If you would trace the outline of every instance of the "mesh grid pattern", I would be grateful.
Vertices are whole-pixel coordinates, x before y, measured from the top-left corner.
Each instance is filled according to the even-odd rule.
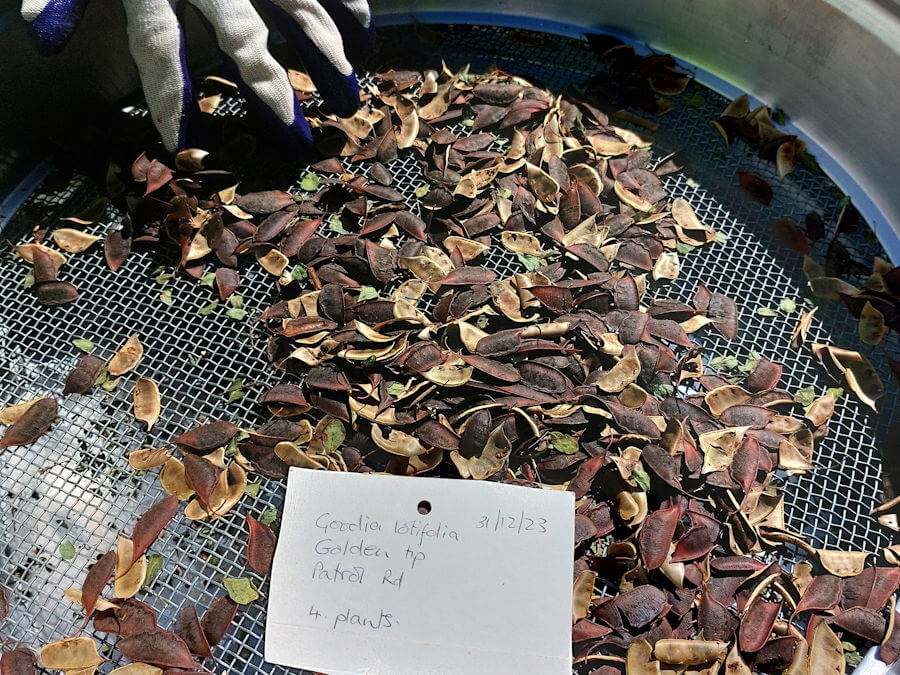
[[[44,308],[21,289],[27,267],[6,254],[0,261],[0,407],[42,395],[60,395],[64,378],[81,353],[70,343],[73,338],[91,338],[100,358],[109,358],[131,333],[138,332],[145,347],[144,360],[111,391],[61,398],[60,421],[33,445],[0,454],[0,582],[11,592],[12,613],[0,627],[0,637],[36,646],[71,633],[81,614],[60,592],[81,583],[87,565],[113,545],[115,532],[130,533],[135,517],[162,495],[154,469],[142,475],[127,467],[128,451],[164,444],[178,433],[208,419],[230,419],[250,427],[264,422],[255,403],[260,388],[280,380],[264,360],[263,336],[255,327],[254,317],[272,301],[272,279],[258,268],[242,271],[241,290],[249,316],[242,323],[228,319],[224,302],[207,317],[196,312],[215,297],[212,290],[184,277],[169,281],[173,306],[162,303],[154,272],[161,261],[152,251],[135,251],[117,275],[105,268],[99,245],[84,253],[71,256],[60,277],[77,285],[82,298],[71,306]],[[707,121],[725,107],[724,98],[693,84],[688,93],[701,95],[706,103],[700,108],[681,105],[659,120],[654,149],[659,156],[678,150],[686,172],[666,179],[667,190],[690,201],[703,221],[729,236],[728,241],[682,257],[682,271],[677,283],[650,289],[657,296],[688,300],[699,282],[738,299],[742,331],[732,343],[709,330],[700,340],[709,356],[732,354],[743,361],[754,351],[785,365],[783,385],[791,391],[813,384],[819,392],[832,384],[808,354],[795,355],[787,345],[799,313],[766,318],[755,314],[756,306],[777,306],[782,298],[801,299],[804,287],[799,256],[774,244],[766,224],[775,216],[801,221],[807,211],[817,210],[833,228],[841,195],[825,177],[800,169],[781,181],[772,167],[739,142],[727,149]],[[224,576],[250,576],[262,592],[261,600],[243,608],[217,652],[216,671],[282,673],[290,671],[261,661],[267,584],[246,567],[243,515],[283,506],[283,483],[250,476],[262,482],[258,497],[247,497],[225,518],[208,524],[175,520],[152,549],[165,557],[164,567],[149,589],[137,596],[158,610],[160,626],[169,627],[179,607],[195,603],[201,613],[222,590]],[[898,387],[891,380],[879,416],[869,413],[849,393],[838,402],[828,438],[817,446],[818,470],[787,480],[787,526],[806,535],[813,545],[878,551],[888,540],[868,513],[880,493],[881,463],[878,448],[886,445]],[[404,45],[407,67],[471,64],[475,71],[494,65],[557,91],[582,81],[597,69],[594,58],[582,42],[543,35],[526,45],[517,31],[479,27],[448,27],[442,45],[422,43],[414,28],[386,30],[385,44]],[[40,212],[46,223],[79,210],[101,189],[76,176],[55,176],[37,191],[12,227],[22,241],[33,222],[24,214]],[[861,347],[855,335],[855,322],[842,307],[824,306],[813,323],[810,338],[864,351],[888,382],[883,351]],[[133,418],[131,396],[137,376],[152,377],[160,384],[163,414],[149,435]],[[756,171],[771,183],[777,197],[769,209],[752,202],[737,189],[735,170]],[[395,187],[409,197],[424,183],[421,167],[407,154],[390,165]],[[865,263],[881,253],[877,243],[863,232],[844,243]],[[516,257],[494,244],[488,264],[504,276],[520,268]],[[225,391],[237,377],[245,381],[246,398],[226,406]],[[118,226],[120,215],[112,209],[92,230],[100,233]],[[239,114],[241,100],[227,97],[216,114]],[[100,669],[122,664],[109,638],[95,633],[114,662]],[[62,561],[58,547],[66,540],[75,545],[76,558]],[[305,169],[283,181],[285,188],[296,191]]]

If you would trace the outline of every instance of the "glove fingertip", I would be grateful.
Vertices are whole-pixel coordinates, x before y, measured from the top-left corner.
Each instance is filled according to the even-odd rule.
[[[294,121],[289,125],[287,125],[287,133],[293,140],[293,149],[296,154],[305,154],[312,147],[313,141],[311,129],[303,112],[302,107],[299,101],[294,99]]]
[[[328,79],[327,83],[321,84],[317,82],[321,96],[326,104],[338,117],[350,117],[360,108],[360,95],[358,81],[354,71],[347,75],[342,75],[335,73],[320,74],[319,80]]]
[[[356,65],[362,60],[372,54],[375,49],[375,28],[370,13],[368,20],[364,22],[362,18],[351,11],[342,0],[320,0],[320,4],[324,7],[335,23],[343,39],[345,52],[347,59]]]
[[[357,64],[375,52],[376,36],[374,24],[370,23],[368,27],[362,29],[356,33],[354,37],[345,39],[345,44],[347,56],[350,61]]]
[[[26,21],[27,31],[38,53],[42,55],[53,55],[58,53],[64,48],[81,18],[86,4],[86,0],[51,0],[31,21]]]

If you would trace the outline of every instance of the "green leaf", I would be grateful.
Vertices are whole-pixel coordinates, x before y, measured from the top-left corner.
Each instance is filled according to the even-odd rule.
[[[232,294],[229,298],[229,304],[234,308],[240,309],[244,307],[244,300],[241,294]]]
[[[639,465],[635,465],[632,476],[644,492],[650,492],[650,478],[646,471]]]
[[[695,247],[680,241],[676,241],[676,251],[683,255],[690,253]]]
[[[248,483],[245,488],[245,493],[251,497],[257,497],[259,493],[261,483],[262,482],[258,481],[253,483]]]
[[[343,442],[346,436],[345,428],[342,422],[336,418],[332,418],[323,430],[323,449],[326,454],[334,452]]]
[[[863,658],[857,650],[852,652],[845,652],[844,657],[847,665],[855,668],[857,666],[862,662]]]
[[[275,521],[279,514],[278,510],[272,507],[263,510],[258,520],[262,523],[268,525],[272,524]]]
[[[82,338],[76,338],[72,340],[73,345],[75,346],[80,350],[86,353],[91,353],[95,347],[94,343],[90,340]]]
[[[430,191],[430,186],[427,184],[423,184],[416,189],[414,193],[416,197],[420,199],[425,197]]]
[[[713,370],[720,371],[733,370],[739,368],[739,363],[736,357],[732,355],[725,356],[719,356],[712,358],[709,362],[709,368]]]
[[[63,560],[69,561],[75,558],[76,554],[76,550],[74,546],[71,541],[65,539],[59,546],[59,554]]]
[[[165,285],[169,281],[174,278],[174,274],[170,273],[163,272],[159,274],[155,277],[155,282],[161,285]]]
[[[199,315],[204,316],[211,314],[217,307],[219,302],[216,298],[209,303],[201,308],[198,312]]]
[[[726,243],[729,239],[729,235],[721,231],[717,231],[714,240],[719,243]]]
[[[488,317],[484,316],[480,316],[476,321],[476,326],[483,330],[487,327],[489,321]]]
[[[785,125],[787,122],[787,115],[784,110],[780,108],[776,108],[772,113],[772,120],[779,125]]]
[[[815,174],[820,174],[824,173],[814,155],[813,155],[807,151],[803,151],[797,154],[797,158],[800,164],[809,172]]]
[[[753,350],[750,355],[744,363],[738,366],[738,370],[743,373],[750,373],[757,364],[762,357],[762,356]]]
[[[301,189],[307,192],[314,192],[318,190],[319,186],[319,177],[314,173],[307,173],[303,178],[300,185]]]
[[[35,278],[33,270],[29,269],[26,273],[23,282],[23,289],[26,290],[30,289],[35,283]]]
[[[795,300],[789,298],[785,298],[780,301],[779,306],[780,310],[789,314],[795,312],[797,308],[797,304]]]
[[[329,218],[328,225],[329,229],[334,232],[340,234],[348,234],[348,232],[343,225],[339,214],[334,214]]]
[[[378,291],[374,287],[368,286],[364,286],[360,291],[357,300],[358,302],[362,302],[368,300],[374,299],[378,297]]]
[[[215,279],[215,273],[208,273],[202,276],[199,282],[203,286],[213,287]]]
[[[769,317],[773,317],[778,314],[772,308],[767,306],[763,307],[761,306],[756,309],[756,314],[760,316]]]
[[[507,199],[511,198],[512,194],[508,188],[503,187],[498,189],[498,196],[502,198]]]
[[[812,386],[808,386],[799,390],[795,393],[794,400],[803,406],[806,407],[812,404],[816,398],[816,394],[815,390]]]
[[[525,267],[528,271],[534,271],[544,266],[544,261],[542,258],[525,253],[519,252],[517,256],[519,260]]]
[[[143,584],[143,588],[148,588],[151,586],[162,569],[164,564],[164,558],[162,554],[155,553],[147,555],[147,567]]]
[[[243,378],[238,378],[229,386],[226,392],[227,403],[230,404],[244,398],[243,385]]]
[[[692,108],[703,108],[706,104],[706,99],[698,92],[685,93],[681,98],[682,105]]]
[[[223,582],[226,589],[231,600],[238,604],[243,605],[251,603],[259,598],[259,593],[250,578],[242,578],[226,577]]]
[[[548,438],[551,446],[556,450],[561,453],[568,455],[576,453],[579,449],[577,440],[571,436],[558,431],[554,431],[549,434]]]
[[[839,201],[838,205],[840,208],[844,208],[849,205],[850,205],[851,201],[850,197],[848,195],[844,195]]]
[[[837,401],[842,397],[844,393],[844,389],[839,387],[827,388],[826,392],[832,394],[833,398]]]
[[[405,390],[405,386],[398,382],[392,382],[388,388],[388,392],[390,395],[395,397],[403,394]]]
[[[654,397],[661,400],[675,395],[675,387],[670,384],[659,384],[654,387],[653,392]]]
[[[99,386],[106,382],[109,376],[108,370],[106,366],[104,366],[100,373],[93,384],[94,387]]]
[[[162,302],[168,306],[170,306],[173,304],[173,300],[172,293],[171,289],[165,289],[160,293],[159,297]]]
[[[246,310],[239,308],[230,308],[227,312],[227,316],[232,319],[240,321],[246,317]]]
[[[308,278],[308,274],[306,265],[299,263],[293,267],[290,273],[290,277],[292,281],[302,281]]]
[[[474,118],[467,118],[462,121],[462,125],[466,127],[470,128],[474,126]]]
[[[112,392],[117,386],[121,378],[114,378],[112,379],[107,379],[103,382],[101,384],[102,389],[107,392]]]

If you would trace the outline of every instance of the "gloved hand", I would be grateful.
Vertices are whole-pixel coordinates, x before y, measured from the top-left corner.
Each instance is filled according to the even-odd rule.
[[[374,32],[367,0],[256,0],[299,54],[326,104],[339,116],[351,116],[360,105],[356,76],[348,59],[365,55],[374,45]],[[275,60],[267,49],[268,29],[249,0],[189,0],[213,30],[220,50],[234,64],[234,75],[247,99],[248,107],[275,135],[275,140],[292,151],[300,151],[311,143],[311,132],[284,69]],[[185,58],[184,37],[178,16],[184,5],[176,0],[124,0],[130,49],[139,72],[150,113],[167,150],[174,151],[184,148],[196,106]],[[82,15],[87,0],[23,0],[21,11],[41,53],[54,53],[63,48]]]

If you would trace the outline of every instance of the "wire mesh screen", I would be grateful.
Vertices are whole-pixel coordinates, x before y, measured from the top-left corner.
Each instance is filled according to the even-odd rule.
[[[61,307],[42,307],[23,288],[27,267],[6,253],[0,261],[0,407],[61,391],[63,379],[81,354],[71,340],[84,337],[96,343],[95,355],[108,359],[132,333],[139,333],[146,352],[134,373],[124,376],[112,391],[62,397],[58,424],[35,444],[0,453],[0,581],[13,598],[10,616],[0,627],[0,639],[37,646],[70,633],[81,618],[80,608],[62,595],[63,589],[80,585],[88,565],[111,546],[115,532],[130,532],[136,517],[163,494],[154,472],[132,472],[126,454],[143,447],[163,446],[185,429],[209,419],[229,419],[250,427],[264,422],[256,403],[258,390],[282,379],[264,359],[264,336],[252,320],[274,297],[272,278],[258,268],[243,272],[241,290],[249,319],[240,322],[227,317],[225,302],[206,316],[197,312],[213,299],[213,290],[185,277],[158,283],[160,260],[152,250],[137,250],[117,274],[109,272],[98,246],[68,259],[64,277],[80,288],[79,302]],[[659,156],[678,150],[686,171],[665,180],[672,196],[685,196],[705,222],[729,237],[726,242],[683,256],[680,279],[655,293],[687,300],[700,282],[738,300],[742,330],[732,343],[710,332],[702,338],[707,358],[731,354],[743,360],[755,352],[785,365],[783,387],[791,391],[812,385],[820,392],[832,384],[810,356],[792,351],[788,343],[800,312],[763,317],[754,310],[790,298],[801,304],[804,286],[799,255],[779,247],[769,236],[768,222],[775,217],[801,221],[807,212],[817,211],[833,231],[841,195],[827,178],[802,168],[779,180],[772,165],[738,142],[727,149],[708,122],[725,107],[725,99],[695,83],[659,123],[654,150]],[[280,482],[252,476],[262,484],[256,496],[248,495],[227,517],[208,524],[176,519],[153,548],[164,560],[161,571],[138,597],[157,609],[160,626],[167,626],[186,603],[203,609],[222,592],[225,576],[250,576],[263,593],[259,601],[243,607],[209,667],[234,672],[288,672],[262,661],[267,582],[246,567],[244,516],[282,507],[284,487]],[[788,480],[786,492],[787,527],[804,534],[814,546],[879,551],[888,539],[868,513],[880,495],[882,467],[879,449],[886,449],[898,387],[891,381],[877,417],[847,394],[839,400],[827,439],[817,447],[818,469]],[[386,45],[404,46],[391,64],[419,68],[445,60],[454,68],[470,62],[474,71],[493,65],[557,91],[583,81],[597,70],[596,60],[582,41],[485,27],[448,27],[440,33],[400,27],[383,31]],[[75,173],[46,180],[3,235],[15,242],[26,240],[37,213],[47,223],[76,212],[103,190]],[[812,324],[811,339],[864,351],[886,381],[890,380],[882,351],[861,347],[853,320],[842,307],[825,306]],[[132,390],[138,375],[158,381],[163,401],[163,415],[149,434],[133,419]],[[776,196],[769,208],[751,201],[737,189],[736,170],[754,171],[771,182]],[[415,158],[405,155],[390,165],[396,187],[415,203],[413,192],[425,182]],[[864,263],[883,252],[863,229],[844,244]],[[520,269],[517,257],[494,245],[489,263],[502,277]],[[111,208],[91,230],[98,234],[119,226],[121,215]],[[248,395],[228,405],[225,391],[239,377]],[[109,668],[122,663],[105,634],[93,634],[104,644]],[[240,100],[225,101],[216,114],[240,115]],[[302,170],[278,186],[297,191]],[[75,557],[64,560],[59,547],[71,543]],[[171,304],[160,296],[164,289],[171,291]]]

